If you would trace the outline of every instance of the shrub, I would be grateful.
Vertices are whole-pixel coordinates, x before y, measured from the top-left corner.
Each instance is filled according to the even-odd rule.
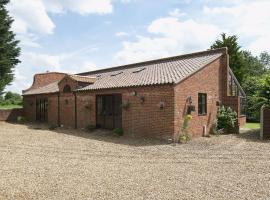
[[[118,136],[122,136],[123,134],[123,129],[121,128],[115,128],[113,131],[113,135]]]
[[[234,111],[229,107],[221,106],[218,111],[217,120],[217,129],[218,131],[223,129],[225,133],[235,133],[236,131],[237,113]]]
[[[49,126],[49,130],[54,130],[59,126],[55,124],[54,124],[50,124]]]
[[[90,132],[93,132],[96,128],[94,125],[90,124],[86,126],[85,129]]]
[[[189,129],[188,131],[189,126],[189,122],[192,120],[192,116],[188,114],[188,115],[185,116],[181,131],[180,136],[179,134],[179,139],[178,139],[180,143],[187,143],[190,139],[191,141],[191,135],[189,133]]]
[[[25,123],[27,121],[25,117],[23,116],[18,116],[17,118],[17,122],[20,123]]]
[[[190,134],[186,133],[183,133],[185,134],[180,135],[179,140],[180,143],[186,143],[191,140],[191,138]]]

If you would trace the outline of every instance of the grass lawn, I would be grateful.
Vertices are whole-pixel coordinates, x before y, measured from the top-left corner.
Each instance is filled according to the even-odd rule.
[[[0,105],[0,109],[7,109],[18,108],[22,108],[22,106],[18,105]]]
[[[260,123],[246,123],[245,128],[254,129],[259,129],[260,127]]]

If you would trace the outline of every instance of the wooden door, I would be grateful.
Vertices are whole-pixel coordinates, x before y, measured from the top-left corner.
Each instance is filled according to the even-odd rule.
[[[98,95],[96,98],[96,126],[100,128],[111,129],[117,128],[121,128],[122,126],[122,108],[121,110],[122,96],[120,95]]]
[[[47,122],[48,120],[48,99],[46,98],[40,98],[36,100],[36,120],[42,122]]]

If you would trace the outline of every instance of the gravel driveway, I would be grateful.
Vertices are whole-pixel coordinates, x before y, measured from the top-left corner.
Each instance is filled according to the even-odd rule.
[[[86,133],[82,131],[62,130],[49,131],[44,125],[25,125],[11,124],[0,122],[0,199],[96,199],[117,199],[121,200],[128,199],[230,199],[270,199],[270,142],[260,142],[255,133],[248,133],[238,136],[234,135],[216,136],[195,139],[187,144],[174,146],[153,140],[118,138],[109,136],[103,131],[98,131],[94,133]]]

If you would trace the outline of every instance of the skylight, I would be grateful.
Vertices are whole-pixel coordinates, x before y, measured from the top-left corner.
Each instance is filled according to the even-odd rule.
[[[131,73],[138,73],[146,69],[147,68],[140,68],[138,69],[137,69]]]
[[[111,76],[116,76],[123,73],[122,71],[120,72],[116,72],[115,74],[111,74]]]

